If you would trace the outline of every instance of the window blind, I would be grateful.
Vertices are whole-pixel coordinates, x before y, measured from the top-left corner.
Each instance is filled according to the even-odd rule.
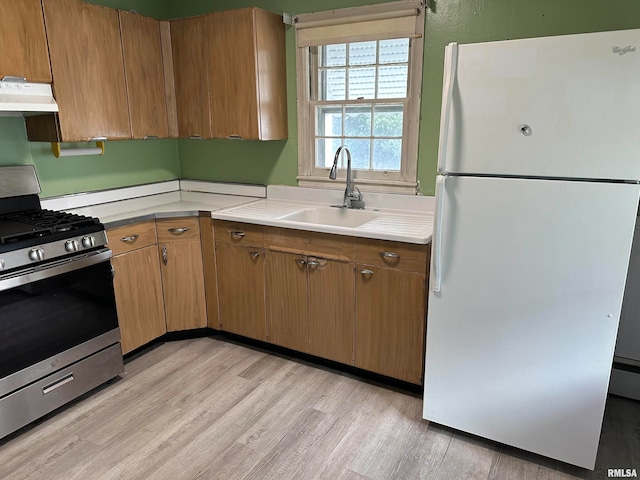
[[[304,14],[295,17],[296,38],[297,46],[301,48],[322,45],[399,38],[413,38],[421,36],[423,25],[421,16],[424,15],[424,8],[421,1],[401,1],[361,7],[355,7],[324,12]]]

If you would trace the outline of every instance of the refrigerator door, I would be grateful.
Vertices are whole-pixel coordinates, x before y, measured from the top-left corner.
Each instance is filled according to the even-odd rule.
[[[640,179],[640,89],[637,85],[640,74],[640,30],[618,31],[462,45],[450,45],[447,50],[443,99],[443,121],[448,121],[448,129],[441,125],[441,132],[450,134],[441,139],[441,151],[447,151],[446,159],[440,162],[440,171],[453,173],[627,180]]]
[[[442,243],[433,246],[432,275],[439,275],[440,292],[429,291],[423,415],[428,420],[586,468],[594,467],[615,343],[640,187],[632,184],[499,178],[449,177],[440,188],[444,202],[433,239]],[[436,257],[439,252],[440,270],[435,273]]]

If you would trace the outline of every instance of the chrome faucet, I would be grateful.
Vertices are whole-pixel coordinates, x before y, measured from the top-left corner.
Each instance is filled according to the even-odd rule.
[[[362,195],[358,188],[354,186],[352,181],[351,158],[350,152],[348,148],[343,146],[339,146],[335,153],[333,165],[330,171],[329,177],[332,181],[336,179],[338,160],[343,149],[347,155],[347,170],[346,185],[342,207],[354,209],[364,209],[365,205],[364,201],[362,199]]]

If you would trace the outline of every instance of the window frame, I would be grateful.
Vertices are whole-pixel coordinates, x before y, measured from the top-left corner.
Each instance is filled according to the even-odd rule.
[[[416,22],[416,34],[409,37],[409,58],[407,96],[401,103],[396,99],[371,99],[336,101],[311,100],[312,89],[317,88],[318,57],[312,51],[313,47],[301,47],[296,44],[296,68],[298,99],[298,185],[303,187],[332,188],[340,189],[345,187],[342,182],[328,180],[329,168],[315,167],[316,118],[315,107],[324,103],[337,104],[347,104],[404,103],[401,163],[400,171],[375,171],[353,170],[354,181],[362,191],[368,191],[416,194],[418,185],[417,176],[418,144],[423,70],[424,28],[425,8],[422,1],[402,0],[402,1],[301,15],[294,20],[309,22],[321,22],[325,25],[339,25],[369,17],[378,19],[393,18],[396,12],[413,8],[417,9]],[[346,180],[346,169],[338,169],[338,179]],[[357,39],[352,42],[362,41]],[[336,42],[322,43],[331,44]]]

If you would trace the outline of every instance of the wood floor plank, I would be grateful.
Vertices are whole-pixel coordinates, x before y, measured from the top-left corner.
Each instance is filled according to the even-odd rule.
[[[215,422],[202,422],[194,430],[194,434],[188,436],[189,443],[182,439],[173,443],[174,457],[166,458],[164,462],[160,459],[156,469],[149,474],[149,478],[165,479],[163,478],[175,479],[182,475],[188,478],[195,478],[209,469],[209,465],[219,454],[225,450],[269,409],[277,399],[291,393],[296,387],[296,371],[303,367],[293,363],[277,371],[270,380],[252,390],[248,395],[241,399],[233,406],[229,406],[222,416],[216,417]],[[207,452],[205,457],[201,452]]]
[[[425,479],[442,480],[455,480],[463,478],[469,480],[487,480],[495,458],[498,453],[495,449],[496,445],[492,442],[463,434],[457,432],[453,434],[443,458],[434,470],[430,472],[426,475]]]
[[[244,477],[246,472],[250,471],[257,462],[256,458],[261,458],[261,454],[251,447],[240,443],[234,442],[225,450],[216,456],[215,462],[211,463],[205,471],[196,478],[197,480],[220,479],[239,479]]]
[[[640,403],[611,396],[607,404],[596,470],[591,472],[421,420],[422,400],[417,397],[374,385],[353,377],[213,337],[163,343],[128,359],[122,378],[93,392],[0,442],[0,479],[5,480],[63,480],[160,479],[165,480],[220,479],[328,479],[369,480],[386,479],[555,480],[606,478],[608,468],[640,468]]]
[[[48,480],[56,478],[66,478],[75,469],[81,468],[82,464],[79,462],[68,463],[60,460],[68,457],[77,458],[83,458],[95,450],[95,446],[90,445],[90,443],[76,436],[69,436],[66,441],[56,444],[48,444],[47,448],[41,451],[39,455],[23,457],[22,462],[11,464],[5,461],[1,462],[3,479],[20,480]]]
[[[557,462],[553,460],[528,452],[521,451],[511,447],[501,446],[498,450],[498,454],[488,476],[488,480],[500,480],[512,478],[518,478],[542,480],[568,480],[580,478],[569,473],[564,473],[556,470]],[[582,469],[575,469],[579,471]]]
[[[369,439],[366,439],[354,460],[349,465],[350,470],[364,475],[374,479],[382,479],[391,478],[392,473],[396,470],[404,450],[411,446],[407,442],[412,437],[408,434],[412,426],[416,424],[416,419],[421,417],[421,410],[419,404],[411,397],[405,395],[393,394],[396,392],[389,392],[387,399],[387,408],[377,421],[377,427]],[[427,422],[417,426],[426,436]],[[415,436],[412,440],[416,440]]]
[[[307,468],[307,459],[313,456],[314,449],[321,439],[332,427],[336,421],[336,417],[314,409],[306,409],[298,416],[296,421],[289,430],[281,439],[263,458],[261,462],[244,477],[248,480],[259,480],[267,478],[284,478],[299,479]]]
[[[419,422],[414,421],[407,432],[406,446],[400,454],[400,458],[389,478],[423,479],[432,476],[440,463],[443,459],[453,435],[453,430],[423,421]]]
[[[262,358],[255,362],[249,367],[240,373],[239,376],[246,379],[258,382],[262,382],[269,378],[273,373],[275,371],[287,364],[288,360],[284,358],[274,355],[265,354]]]
[[[223,396],[217,398],[217,404],[209,409],[191,409],[187,411],[183,410],[181,416],[176,421],[166,424],[154,434],[152,439],[145,444],[130,445],[128,449],[130,453],[125,459],[106,472],[103,478],[120,478],[143,479],[154,477],[159,478],[170,478],[174,480],[182,478],[195,478],[195,476],[184,476],[174,471],[179,469],[166,469],[167,464],[173,465],[175,457],[179,455],[184,449],[189,449],[204,433],[209,425],[215,422],[223,410],[230,408],[248,394],[255,387],[242,379],[238,378],[229,380],[225,388]],[[198,456],[207,458],[204,464],[209,463],[207,444],[198,444],[199,449],[194,453]],[[162,470],[172,470],[171,476],[162,476]],[[216,436],[208,436],[208,443],[215,444]]]

